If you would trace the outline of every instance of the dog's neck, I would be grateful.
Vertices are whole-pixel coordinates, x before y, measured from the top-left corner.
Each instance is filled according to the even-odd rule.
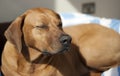
[[[21,51],[23,51],[21,55],[20,53],[20,60],[19,64],[26,66],[27,66],[26,69],[28,66],[28,70],[31,74],[32,73],[36,70],[34,69],[39,69],[43,70],[42,69],[47,71],[48,67],[51,71],[52,70],[54,69],[54,73],[55,72],[59,70],[63,75],[68,76],[72,76],[74,75],[69,75],[71,71],[72,73],[73,74],[77,74],[75,73],[82,75],[87,73],[88,71],[85,66],[81,63],[78,51],[73,47],[71,48],[73,49],[71,52],[71,50],[65,53],[61,54],[49,55],[45,55],[35,49],[28,47],[26,49],[24,48],[25,49]],[[22,67],[19,67],[20,72],[21,71],[24,71]],[[80,73],[76,72],[78,69]],[[69,69],[68,68],[72,70],[66,71]],[[67,74],[66,72],[67,71]]]
[[[52,54],[44,54],[40,51],[36,50],[37,49],[31,48],[29,46],[28,51],[29,56],[28,54],[29,58],[25,58],[28,59],[26,60],[32,63],[38,63],[36,64],[42,63],[46,63],[46,64],[51,62],[51,60],[55,60],[55,61],[60,59],[65,58],[65,54],[64,53],[60,54],[50,55]]]
[[[42,55],[42,53],[31,48],[29,48],[29,53],[30,61],[34,61],[36,59],[40,56]]]

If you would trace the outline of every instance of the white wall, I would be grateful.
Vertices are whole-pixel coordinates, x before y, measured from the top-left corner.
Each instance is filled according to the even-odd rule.
[[[95,1],[96,5],[96,11],[95,15],[98,16],[104,17],[115,18],[119,18],[120,20],[120,0],[83,0],[81,3],[85,3],[83,2],[87,1],[85,2],[90,1]]]
[[[97,16],[111,18],[116,18],[120,19],[120,0],[57,0],[56,3],[57,3],[56,7],[57,5],[56,9],[57,11],[62,12],[79,12],[77,11],[81,12],[81,8],[83,7],[81,7],[83,3],[94,2],[95,2],[96,6],[96,10],[94,15]]]
[[[97,16],[111,18],[116,18],[120,19],[120,0],[0,0],[0,22],[10,21],[15,19],[15,18],[21,14],[26,10],[34,7],[44,7],[52,9],[56,11],[57,12],[81,12],[81,7],[82,3],[95,2],[96,4],[96,11],[94,15]]]
[[[68,0],[57,0],[55,1],[55,9],[57,12],[78,12],[79,10],[75,7],[76,5],[75,6],[71,3],[71,1]],[[78,2],[78,1],[75,1],[75,2]],[[80,5],[79,3],[78,5]],[[79,2],[81,2],[79,1]],[[73,1],[74,1],[74,0]]]

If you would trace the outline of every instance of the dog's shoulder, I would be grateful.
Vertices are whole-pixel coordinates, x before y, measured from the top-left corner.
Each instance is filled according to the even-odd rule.
[[[4,58],[3,61],[4,59],[9,61],[12,60],[16,60],[18,55],[18,52],[15,50],[17,50],[13,44],[8,41],[7,41],[4,48],[2,55],[2,58]]]

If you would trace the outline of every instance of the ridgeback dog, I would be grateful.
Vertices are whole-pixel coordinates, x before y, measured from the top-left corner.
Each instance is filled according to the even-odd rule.
[[[74,49],[74,51],[70,51],[71,47],[71,37],[63,31],[62,27],[62,23],[59,15],[53,11],[45,8],[36,8],[29,10],[17,18],[11,24],[5,32],[5,35],[7,39],[2,55],[2,71],[5,76],[81,76],[85,75],[84,76],[88,74],[88,69],[81,63],[80,58],[79,52],[77,48]]]
[[[95,25],[91,25],[91,27],[87,27],[86,25],[87,31],[84,30],[86,29],[77,29],[76,32],[73,31],[74,29],[69,30],[69,28],[65,28],[65,33],[62,28],[62,23],[59,15],[55,12],[51,10],[44,8],[36,8],[29,10],[14,20],[5,32],[5,35],[7,39],[2,55],[2,71],[5,76],[100,76],[100,73],[90,73],[91,71],[89,70],[93,69],[96,71],[102,71],[106,70],[111,67],[117,65],[119,56],[119,45],[120,39],[119,34],[112,30],[107,28]],[[71,34],[74,34],[72,32],[76,33],[75,34],[74,36]],[[97,56],[100,59],[96,59]],[[70,36],[67,34],[70,34],[71,36]],[[72,40],[71,35],[73,37]]]

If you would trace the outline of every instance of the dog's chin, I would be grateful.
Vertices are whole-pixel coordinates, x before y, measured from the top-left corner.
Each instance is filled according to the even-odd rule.
[[[70,47],[65,47],[67,48],[64,48],[57,52],[58,54],[62,54],[67,52],[68,50],[69,52]]]
[[[56,51],[52,52],[50,52],[46,50],[42,51],[42,54],[45,55],[51,55],[62,54],[67,53],[65,52],[69,51],[70,47],[65,47],[67,48],[62,48]]]

